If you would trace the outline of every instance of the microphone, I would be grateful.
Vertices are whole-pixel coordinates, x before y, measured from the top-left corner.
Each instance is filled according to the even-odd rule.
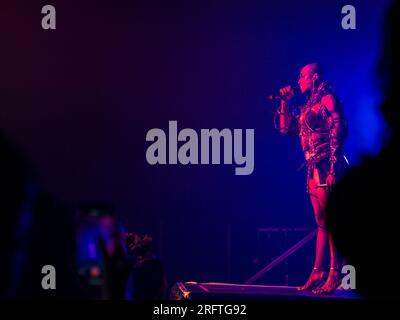
[[[280,99],[284,96],[280,93],[280,90],[276,90],[268,96],[267,97],[268,100],[271,101],[278,99]],[[299,89],[299,85],[297,84],[294,84],[290,85],[291,88],[294,92],[294,94],[297,94],[297,92]]]

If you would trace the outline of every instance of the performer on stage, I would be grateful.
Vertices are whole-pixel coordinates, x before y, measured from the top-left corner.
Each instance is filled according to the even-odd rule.
[[[299,290],[303,291],[310,290],[317,294],[332,293],[341,283],[341,271],[342,263],[334,244],[330,233],[326,226],[326,207],[329,194],[333,186],[343,173],[348,164],[344,154],[344,144],[347,132],[347,128],[342,105],[329,83],[324,80],[321,65],[314,63],[302,67],[298,83],[300,91],[308,95],[308,101],[303,105],[293,109],[289,107],[289,102],[294,96],[293,88],[289,86],[280,90],[281,103],[275,116],[275,127],[283,134],[294,133],[299,135],[307,166],[307,192],[309,193],[317,225],[316,255],[313,269],[307,281]],[[330,256],[330,268],[328,273],[324,264],[324,255],[329,246]]]

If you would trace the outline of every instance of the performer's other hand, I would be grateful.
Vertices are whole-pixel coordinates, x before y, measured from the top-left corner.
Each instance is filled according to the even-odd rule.
[[[335,186],[336,181],[336,177],[334,175],[330,174],[329,174],[326,179],[327,189],[329,192],[332,191],[334,184]]]
[[[288,86],[281,89],[280,88],[280,92],[282,99],[282,100],[287,101],[293,98],[294,96],[294,90],[290,87],[292,86]]]

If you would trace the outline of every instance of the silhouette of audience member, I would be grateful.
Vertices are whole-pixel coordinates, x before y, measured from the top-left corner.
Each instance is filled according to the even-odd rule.
[[[347,176],[334,188],[329,201],[327,211],[327,222],[331,230],[336,244],[349,264],[354,266],[356,271],[356,290],[363,296],[367,298],[387,298],[400,297],[400,283],[399,270],[397,264],[400,240],[400,227],[396,222],[400,209],[398,186],[400,179],[400,114],[399,95],[395,87],[395,79],[399,74],[399,48],[398,44],[400,27],[399,1],[393,1],[389,10],[385,24],[384,48],[378,70],[384,96],[384,100],[381,106],[381,110],[390,130],[386,143],[380,154],[374,157],[365,158],[360,166],[351,170]]]
[[[30,229],[31,221],[31,214],[27,208],[32,200],[31,198],[34,187],[32,181],[32,174],[31,169],[19,151],[6,138],[3,133],[0,133],[0,210],[1,214],[0,235],[0,297],[5,298],[10,298],[15,296],[17,288],[19,284],[18,280],[22,265],[25,260],[24,249],[28,243],[24,239]]]
[[[0,209],[2,222],[0,226],[0,298],[23,298],[28,299],[77,297],[76,284],[73,269],[74,238],[73,231],[73,221],[69,210],[57,206],[50,195],[44,192],[40,188],[31,166],[23,154],[0,132]],[[56,269],[56,290],[43,290],[41,283],[43,276],[42,267],[46,265],[53,265]]]
[[[76,232],[77,222],[72,211],[59,205],[50,194],[41,189],[34,174],[33,170],[28,161],[20,151],[6,139],[0,131],[0,209],[2,222],[0,226],[0,299],[126,299],[125,291],[127,287],[129,274],[132,274],[132,269],[122,245],[123,240],[120,233],[113,234],[114,245],[111,251],[106,247],[107,243],[100,241],[96,244],[101,252],[101,257],[105,269],[103,285],[99,288],[101,293],[92,291],[79,275],[78,271],[76,246],[84,245],[76,242]],[[42,288],[42,281],[45,276],[41,269],[46,265],[54,266],[56,273],[56,290],[46,289]]]

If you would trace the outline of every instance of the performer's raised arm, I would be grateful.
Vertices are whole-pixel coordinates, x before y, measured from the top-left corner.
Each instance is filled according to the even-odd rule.
[[[281,97],[281,101],[280,106],[276,112],[274,121],[276,129],[281,133],[286,134],[293,131],[293,129],[296,125],[296,120],[293,116],[289,108],[289,101],[293,98],[294,94],[293,90],[289,85],[287,87],[280,89]]]

